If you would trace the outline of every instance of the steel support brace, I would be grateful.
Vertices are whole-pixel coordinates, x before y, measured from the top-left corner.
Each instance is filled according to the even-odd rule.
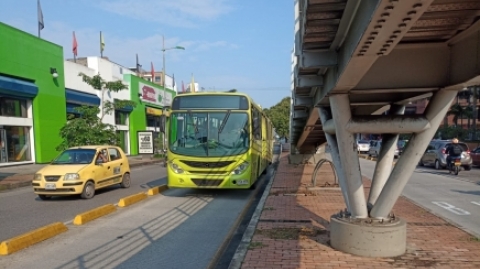
[[[443,120],[449,108],[451,103],[457,95],[457,91],[439,90],[433,97],[426,109],[425,116],[430,122],[432,127],[422,132],[413,134],[402,155],[396,164],[389,178],[379,196],[370,213],[370,217],[382,219],[387,218],[397,200],[411,176],[422,155],[425,151],[430,141],[436,132],[438,127]]]
[[[372,184],[370,190],[368,201],[368,206],[369,208],[373,207],[379,196],[388,178],[391,173],[394,156],[397,145],[399,134],[385,134],[382,138],[382,143],[378,158],[376,163],[372,180]],[[399,115],[403,114],[405,110],[405,106],[393,105],[390,109],[389,114],[391,115],[395,114]]]
[[[368,213],[360,168],[360,167],[355,138],[354,134],[344,131],[347,124],[351,117],[351,112],[349,98],[347,94],[340,94],[330,96],[330,101],[336,132],[337,141],[340,154],[340,159],[345,176],[351,215],[355,218],[368,218]]]
[[[348,187],[347,182],[344,170],[340,159],[340,155],[337,141],[335,136],[327,133],[325,135],[328,144],[330,148],[330,152],[332,160],[335,166],[339,184],[341,190],[345,201],[346,206],[348,211],[351,212],[350,205],[349,206]],[[318,111],[322,124],[331,118],[330,112],[328,108],[322,107],[318,107]]]

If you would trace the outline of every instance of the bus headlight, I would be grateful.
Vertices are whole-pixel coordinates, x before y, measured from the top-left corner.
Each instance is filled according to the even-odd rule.
[[[247,162],[243,162],[243,163],[236,167],[231,173],[233,175],[238,175],[243,173],[248,167],[249,163]]]
[[[180,168],[177,164],[172,161],[171,163],[170,161],[170,166],[172,169],[176,174],[180,174],[184,173],[184,170]]]

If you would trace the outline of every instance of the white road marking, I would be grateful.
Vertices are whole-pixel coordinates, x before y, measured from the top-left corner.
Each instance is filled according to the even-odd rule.
[[[455,214],[460,215],[470,215],[470,212],[469,212],[465,210],[454,206],[445,202],[432,202],[432,203],[449,211]]]
[[[479,205],[480,207],[480,202],[472,201],[471,202],[472,204]]]

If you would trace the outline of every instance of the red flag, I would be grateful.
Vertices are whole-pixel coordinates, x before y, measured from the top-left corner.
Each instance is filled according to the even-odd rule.
[[[77,56],[78,52],[77,50],[78,46],[75,34],[75,32],[73,32],[73,42],[72,49],[74,56]]]
[[[185,92],[185,87],[184,86],[183,79],[182,81],[182,92]]]
[[[154,82],[155,80],[154,81],[155,73],[153,63],[152,61],[151,63],[151,77],[152,77],[151,81]]]

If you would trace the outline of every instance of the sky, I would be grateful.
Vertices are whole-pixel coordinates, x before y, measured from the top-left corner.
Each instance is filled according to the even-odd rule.
[[[250,95],[257,103],[266,108],[273,106],[285,97],[290,96],[291,74],[291,53],[294,43],[294,0],[74,0],[40,0],[45,26],[41,33],[41,38],[63,46],[65,58],[73,58],[72,43],[74,30],[78,44],[78,57],[100,56],[100,30],[103,34],[105,43],[104,55],[112,61],[127,67],[135,67],[136,53],[143,68],[149,71],[151,61],[156,72],[162,70],[162,35],[165,41],[165,49],[183,45],[185,50],[165,50],[165,68],[167,75],[174,75],[177,89],[181,89],[182,80],[186,88],[193,75],[195,82],[208,91],[237,89]],[[0,0],[0,21],[29,33],[37,35],[37,0]]]

